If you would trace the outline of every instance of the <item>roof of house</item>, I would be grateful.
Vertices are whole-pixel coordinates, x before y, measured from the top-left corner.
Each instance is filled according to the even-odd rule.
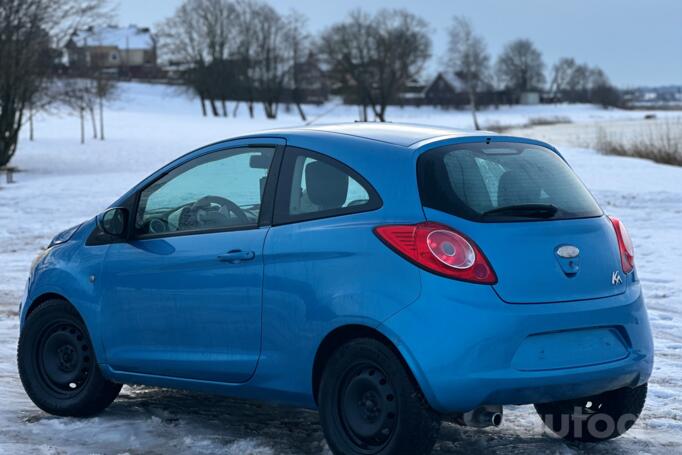
[[[80,47],[104,46],[111,47],[116,47],[120,49],[151,49],[154,45],[153,36],[148,28],[142,28],[132,25],[125,27],[121,27],[109,26],[91,29],[81,30],[74,33],[71,38],[74,44]]]
[[[431,88],[439,79],[443,79],[454,91],[459,92],[464,91],[465,89],[464,85],[460,78],[455,75],[448,72],[439,72],[436,76],[429,84],[427,84],[424,90],[425,92]]]
[[[445,127],[402,123],[357,122],[323,125],[316,125],[285,129],[279,129],[267,131],[268,134],[280,134],[284,136],[291,134],[298,134],[310,131],[345,135],[368,140],[378,141],[401,146],[408,147],[423,141],[437,138],[473,136],[487,136],[496,135],[496,133],[484,131],[457,129]],[[254,136],[262,136],[264,132],[254,134]]]

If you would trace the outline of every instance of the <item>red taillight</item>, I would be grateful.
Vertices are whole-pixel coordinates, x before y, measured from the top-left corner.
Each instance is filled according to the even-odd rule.
[[[634,269],[634,247],[631,239],[623,223],[617,218],[609,215],[610,219],[615,231],[618,243],[621,259],[622,268],[624,273],[628,273]]]
[[[430,271],[455,279],[483,284],[493,284],[497,282],[497,278],[492,268],[482,252],[474,242],[462,234],[444,225],[430,222],[413,225],[388,225],[375,228],[375,234],[390,247],[416,264]]]

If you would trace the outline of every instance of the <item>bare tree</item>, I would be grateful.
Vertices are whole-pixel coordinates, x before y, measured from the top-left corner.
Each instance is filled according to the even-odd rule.
[[[54,49],[62,45],[72,32],[85,24],[92,25],[110,18],[105,0],[0,0],[0,72],[0,166],[7,164],[15,154],[20,130],[24,122],[24,113],[32,104],[35,109],[37,94],[44,90],[51,66],[56,59]]]
[[[544,64],[541,53],[537,50],[531,41],[527,39],[520,39],[507,44],[497,61],[496,66],[496,70],[500,79],[505,86],[519,94],[524,91],[540,89],[545,84],[544,68]]]
[[[622,104],[622,97],[620,91],[613,86],[604,71],[598,67],[594,67],[589,70],[588,76],[589,80],[589,100],[590,102],[599,104],[604,107],[620,107]]]
[[[206,115],[206,102],[210,103],[212,113],[217,117],[218,111],[215,103],[216,95],[215,84],[221,78],[216,73],[221,61],[227,58],[229,54],[230,18],[234,11],[234,6],[228,0],[186,0],[176,9],[175,14],[159,25],[159,50],[163,58],[188,66],[184,74],[185,82],[196,94],[200,100],[203,114]]]
[[[588,65],[584,64],[577,64],[573,70],[567,84],[567,100],[574,102],[584,101],[588,98],[589,84],[589,77],[590,69]]]
[[[576,69],[578,66],[573,58],[561,58],[552,68],[552,75],[549,90],[552,95],[553,99],[558,100],[562,98],[574,80]]]
[[[222,116],[228,116],[227,99],[235,99],[234,116],[240,101],[246,101],[251,118],[254,114],[254,102],[261,101],[267,118],[276,118],[287,78],[291,77],[292,68],[296,68],[295,61],[300,60],[308,44],[309,36],[304,30],[305,18],[296,13],[285,19],[268,4],[255,0],[185,0],[172,17],[163,22],[159,29],[160,48],[163,57],[183,63],[188,67],[184,74],[186,83],[199,97],[204,115],[208,104],[213,115],[220,116],[216,102],[220,101]],[[303,112],[299,102],[299,113]]]
[[[477,95],[490,81],[490,58],[485,41],[482,37],[475,34],[470,21],[462,17],[455,17],[449,31],[449,41],[446,62],[449,69],[454,74],[462,81],[468,94],[475,129],[480,129],[477,118]]]
[[[381,10],[373,17],[356,9],[345,21],[331,27],[322,34],[320,52],[329,69],[333,81],[350,97],[361,105],[366,119],[366,107],[371,108],[377,120],[384,121],[387,106],[396,100],[401,91],[409,81],[415,79],[421,72],[425,63],[430,56],[431,42],[425,21],[405,10]]]
[[[80,121],[80,143],[85,144],[85,118],[87,113],[90,113],[93,121],[93,137],[96,138],[96,124],[94,118],[94,113],[97,100],[97,84],[95,80],[84,78],[63,78],[54,82],[54,92],[60,105],[64,106],[70,111],[77,115]]]
[[[291,62],[286,36],[287,32],[286,25],[281,16],[271,6],[264,4],[258,4],[255,13],[255,25],[254,34],[248,38],[244,37],[255,44],[253,48],[253,68],[252,73],[256,90],[262,102],[266,117],[272,119],[277,117],[279,103],[283,91],[285,79],[290,68]]]
[[[253,74],[256,61],[255,52],[257,51],[255,42],[252,38],[256,32],[257,25],[258,26],[260,3],[254,0],[237,0],[237,4],[236,26],[241,39],[238,40],[235,56],[238,60],[241,69],[240,73],[239,84],[240,89],[243,93],[240,98],[244,99],[247,104],[250,117],[254,118],[254,103],[256,99],[256,89]]]
[[[94,80],[95,84],[94,91],[97,101],[97,105],[99,113],[99,139],[103,142],[105,139],[104,116],[104,106],[105,102],[110,101],[116,98],[118,93],[118,87],[115,80],[106,76],[100,69],[95,75]]]
[[[267,118],[275,118],[286,75],[292,58],[290,32],[287,22],[269,5],[255,0],[185,0],[172,17],[161,24],[159,34],[162,52],[171,59],[185,63],[190,67],[185,73],[185,81],[200,98],[204,115],[208,104],[213,115],[219,115],[216,101],[220,102],[223,117],[228,115],[227,102],[229,98],[246,101],[251,118],[254,114],[254,103],[262,100]],[[300,51],[301,41],[296,41]]]
[[[307,59],[312,50],[310,45],[311,41],[311,37],[307,31],[307,18],[298,11],[293,11],[285,18],[286,24],[286,43],[290,57],[291,62],[289,71],[290,85],[292,93],[292,99],[296,106],[302,121],[306,122],[306,116],[302,108],[303,96],[303,91],[302,86],[307,77]]]
[[[205,52],[208,62],[207,74],[205,80],[210,100],[213,115],[217,117],[218,113],[215,103],[220,100],[223,116],[227,117],[227,109],[226,102],[229,92],[229,86],[231,82],[230,66],[228,60],[233,50],[234,40],[236,40],[234,23],[236,16],[236,8],[232,1],[226,0],[200,0],[194,12],[198,15],[203,32],[203,36],[206,48]]]
[[[598,103],[604,106],[619,106],[622,102],[620,92],[614,88],[603,70],[598,67],[591,67],[586,64],[577,64],[573,58],[562,58],[553,66],[550,90],[555,100],[559,99],[570,102],[587,102]]]

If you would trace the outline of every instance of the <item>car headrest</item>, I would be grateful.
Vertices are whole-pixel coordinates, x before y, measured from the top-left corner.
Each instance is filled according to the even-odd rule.
[[[540,199],[541,189],[537,183],[525,173],[520,171],[506,171],[500,178],[498,185],[498,194],[497,203],[498,207],[532,203],[536,203]]]
[[[308,197],[312,203],[324,210],[342,207],[347,197],[348,187],[348,175],[334,167],[322,161],[315,161],[308,164],[305,169],[306,187],[306,192]]]

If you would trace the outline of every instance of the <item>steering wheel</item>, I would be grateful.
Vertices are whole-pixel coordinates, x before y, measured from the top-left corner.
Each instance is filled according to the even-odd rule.
[[[220,213],[228,219],[230,213],[234,214],[238,221],[242,224],[249,224],[249,220],[244,210],[239,207],[236,203],[226,198],[219,196],[210,195],[201,198],[195,202],[190,207],[191,218],[199,225],[204,224],[200,218],[200,211],[202,210],[207,211],[213,203],[220,206],[221,212],[224,208],[228,213]]]

